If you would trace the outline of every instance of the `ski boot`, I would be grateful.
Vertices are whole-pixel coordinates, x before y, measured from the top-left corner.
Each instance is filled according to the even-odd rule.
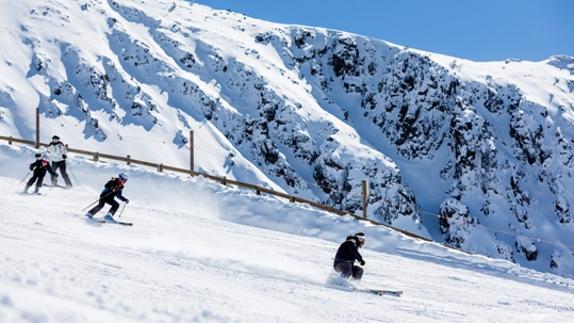
[[[114,219],[112,214],[111,213],[107,213],[104,217],[104,221],[109,222],[116,222],[116,220]]]

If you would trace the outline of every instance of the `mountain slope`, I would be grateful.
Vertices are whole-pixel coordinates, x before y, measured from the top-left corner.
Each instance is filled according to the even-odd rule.
[[[57,132],[70,145],[187,166],[187,132],[195,130],[198,169],[291,192],[353,211],[360,209],[361,180],[370,179],[369,216],[474,252],[507,259],[536,269],[570,275],[574,240],[571,205],[574,201],[572,172],[574,163],[574,68],[571,57],[554,57],[542,62],[509,61],[480,63],[409,49],[374,39],[333,30],[275,24],[182,1],[7,1],[0,42],[5,49],[0,56],[0,108],[0,133],[31,138],[35,107],[42,111],[42,132],[45,139]]]
[[[509,262],[468,255],[430,243],[420,243],[383,228],[365,226],[355,221],[277,200],[226,188],[205,180],[179,178],[131,167],[97,163],[71,157],[69,164],[82,180],[82,185],[70,190],[44,188],[42,196],[19,194],[18,179],[12,178],[13,168],[26,162],[31,150],[9,148],[3,145],[0,149],[0,201],[3,211],[0,215],[0,322],[40,321],[45,322],[152,322],[179,321],[202,322],[359,322],[374,321],[385,322],[554,321],[567,322],[574,318],[572,302],[573,280],[522,268]],[[402,298],[382,297],[337,289],[326,283],[331,273],[332,258],[340,241],[349,233],[361,230],[366,233],[364,287],[403,289],[405,293]],[[135,223],[133,227],[89,224],[79,210],[98,194],[102,181],[120,171],[129,173],[129,179],[124,193],[131,201],[121,218]]]

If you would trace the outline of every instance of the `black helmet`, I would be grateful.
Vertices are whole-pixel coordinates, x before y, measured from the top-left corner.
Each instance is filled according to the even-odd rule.
[[[52,138],[52,140],[60,140],[60,137],[56,135],[55,134]]]
[[[365,241],[365,234],[363,232],[359,232],[354,235],[354,236],[357,242],[357,244],[360,248],[361,247],[364,245]]]

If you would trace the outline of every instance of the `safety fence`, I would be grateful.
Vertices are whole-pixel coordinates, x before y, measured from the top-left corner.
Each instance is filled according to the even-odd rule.
[[[291,203],[300,203],[341,216],[350,216],[357,220],[362,221],[378,226],[382,226],[404,234],[406,236],[428,242],[437,242],[427,238],[405,230],[362,216],[352,213],[346,210],[338,209],[315,201],[281,192],[268,188],[253,184],[230,179],[202,172],[198,172],[194,170],[193,151],[191,155],[191,161],[189,169],[141,160],[133,159],[130,155],[120,156],[68,147],[68,152],[88,156],[94,161],[101,161],[101,159],[111,160],[125,163],[128,165],[139,165],[153,168],[160,172],[168,171],[206,178],[220,183],[223,185],[235,186],[254,191],[257,195],[266,194],[288,199]],[[574,250],[574,246],[561,242],[547,240],[520,234],[510,231],[502,230],[482,225],[480,226],[494,233],[498,233],[507,234],[515,236],[523,236],[537,242],[555,245],[562,245]],[[38,147],[45,144],[38,141],[27,140],[8,136],[0,136],[0,140],[5,140],[11,145],[15,143],[23,144]],[[468,254],[473,254],[454,246],[442,243],[443,246]],[[363,188],[362,204],[365,209],[367,199],[368,201],[367,190]],[[424,214],[439,218],[440,215],[424,211],[420,211]],[[193,148],[193,133],[190,140],[192,150]]]
[[[265,194],[271,195],[287,199],[292,203],[300,203],[341,216],[350,216],[357,220],[369,223],[373,225],[386,227],[393,230],[401,233],[409,237],[429,242],[433,242],[433,240],[427,238],[408,231],[361,216],[357,215],[346,210],[338,209],[315,201],[281,192],[268,188],[253,184],[230,179],[220,176],[213,175],[202,172],[198,172],[192,169],[188,169],[166,165],[162,163],[155,163],[131,158],[131,155],[121,156],[69,147],[67,152],[88,156],[94,161],[101,161],[101,159],[111,160],[125,163],[128,165],[139,165],[153,168],[160,172],[168,171],[206,178],[220,183],[224,185],[236,186],[242,188],[252,190],[258,195]],[[8,136],[0,136],[0,140],[5,140],[11,145],[14,143],[24,144],[36,147],[47,144],[31,140],[27,140]],[[467,253],[466,251],[444,244],[446,247]]]

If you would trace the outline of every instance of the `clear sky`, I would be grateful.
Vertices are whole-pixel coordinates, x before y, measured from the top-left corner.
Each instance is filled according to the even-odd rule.
[[[337,29],[379,38],[401,45],[480,61],[513,58],[529,60],[541,60],[555,54],[564,54],[574,56],[574,0],[362,0],[350,1],[338,0],[199,0],[194,2],[205,4],[218,9],[229,9],[253,17],[276,22],[299,24]]]

